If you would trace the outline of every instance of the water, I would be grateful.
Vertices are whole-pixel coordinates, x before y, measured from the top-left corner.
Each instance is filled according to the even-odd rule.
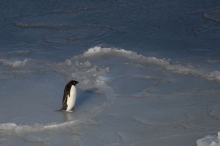
[[[173,145],[184,146],[202,146],[219,145],[218,137],[220,116],[219,107],[220,80],[219,17],[219,1],[160,1],[143,0],[137,1],[123,1],[119,0],[99,1],[93,0],[89,1],[14,1],[0,1],[1,14],[0,31],[1,35],[0,56],[0,145],[6,146],[23,145],[74,145],[79,146],[83,145],[134,146],[156,145],[167,146]],[[79,81],[77,85],[77,99],[76,104],[77,108],[73,113],[55,112],[62,107],[62,98],[65,85],[72,79]]]

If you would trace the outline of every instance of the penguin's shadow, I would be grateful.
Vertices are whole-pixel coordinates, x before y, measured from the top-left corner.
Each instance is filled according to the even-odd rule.
[[[94,92],[98,89],[92,88],[94,89],[90,89],[85,91],[80,90],[78,93],[75,106],[78,108],[79,107],[83,105],[90,99],[91,99],[92,95],[93,93],[94,95]]]
[[[77,94],[76,104],[74,105],[78,108],[76,109],[74,109],[73,113],[64,112],[63,114],[64,122],[74,120],[76,117],[77,119],[77,113],[75,116],[75,112],[77,112],[74,110],[84,110],[80,108],[91,99],[96,89],[89,89],[91,90],[87,90],[85,91],[79,90]]]

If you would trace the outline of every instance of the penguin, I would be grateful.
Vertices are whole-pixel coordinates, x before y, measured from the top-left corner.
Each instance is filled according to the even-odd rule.
[[[68,112],[73,112],[72,109],[75,108],[76,96],[76,84],[78,84],[78,81],[72,80],[65,86],[63,98],[62,102],[63,106],[59,111],[63,111],[64,110]]]

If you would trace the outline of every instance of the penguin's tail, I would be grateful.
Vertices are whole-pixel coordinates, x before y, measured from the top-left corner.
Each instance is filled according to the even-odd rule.
[[[57,112],[62,112],[63,110],[63,108],[59,110],[54,110]]]

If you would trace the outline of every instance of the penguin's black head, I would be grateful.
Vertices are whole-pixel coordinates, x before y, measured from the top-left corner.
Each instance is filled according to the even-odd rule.
[[[79,81],[72,80],[69,82],[70,84],[75,86],[78,82]]]

